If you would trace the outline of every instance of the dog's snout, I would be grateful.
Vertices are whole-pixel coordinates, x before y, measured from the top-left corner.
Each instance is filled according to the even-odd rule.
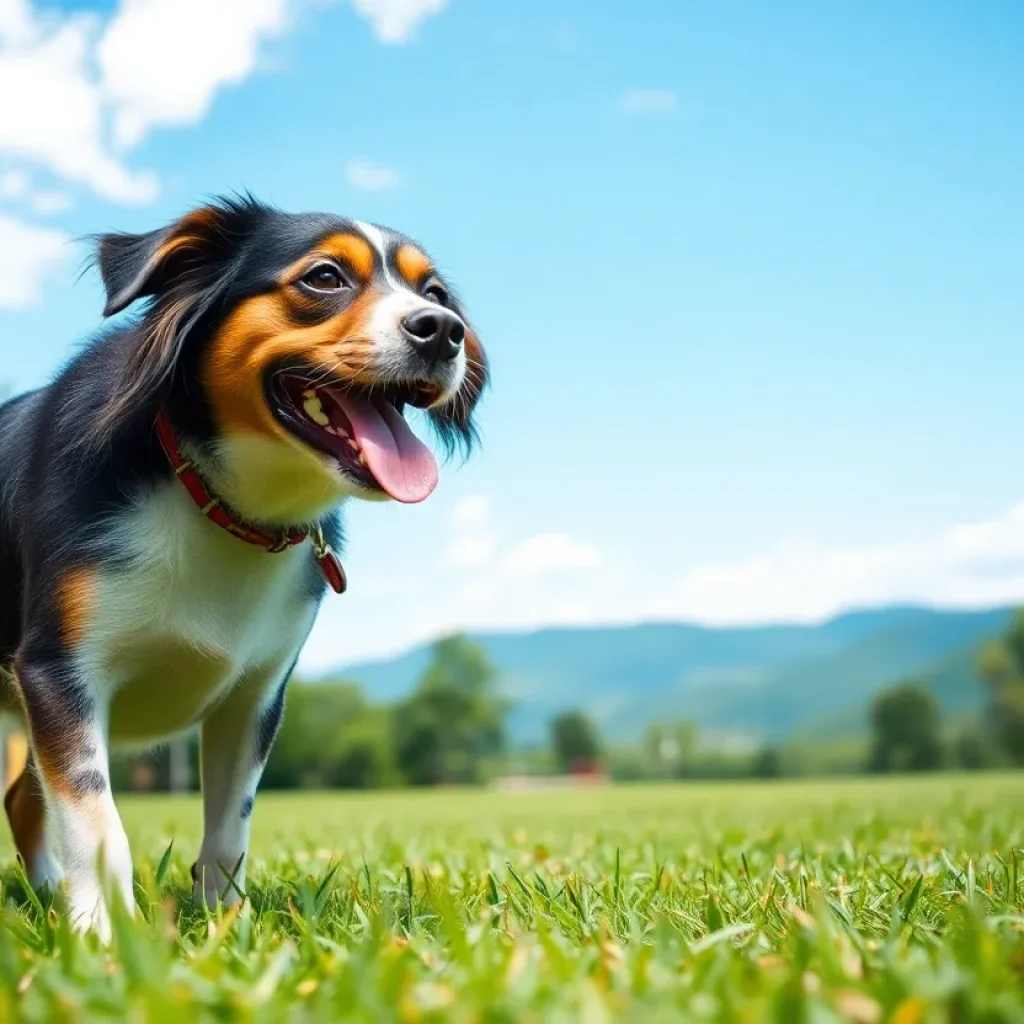
[[[433,362],[451,360],[457,356],[462,346],[465,336],[465,327],[461,319],[449,310],[435,308],[416,310],[404,317],[401,323],[402,330],[409,343],[423,356]]]

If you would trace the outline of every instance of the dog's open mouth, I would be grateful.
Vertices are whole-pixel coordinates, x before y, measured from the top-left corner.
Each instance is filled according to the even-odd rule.
[[[423,385],[394,385],[365,388],[322,379],[313,374],[290,370],[279,370],[269,376],[267,390],[272,410],[285,427],[307,444],[334,458],[343,472],[366,489],[382,491],[399,502],[412,503],[422,501],[434,490],[438,479],[437,463],[431,451],[416,437],[403,416],[405,405],[427,406],[438,397],[437,392]]]

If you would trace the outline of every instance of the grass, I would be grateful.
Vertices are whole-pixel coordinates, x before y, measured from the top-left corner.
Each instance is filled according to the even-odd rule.
[[[118,1020],[635,1021],[923,1022],[1024,1021],[1024,780],[1012,774],[884,781],[650,786],[522,794],[483,791],[340,795],[264,795],[257,801],[247,913],[209,914],[188,900],[188,868],[198,842],[199,804],[193,799],[123,798],[121,804],[136,859],[139,914],[116,918],[113,949],[72,937],[55,911],[26,892],[18,880],[9,844],[0,848],[5,885],[0,941],[0,1020]]]

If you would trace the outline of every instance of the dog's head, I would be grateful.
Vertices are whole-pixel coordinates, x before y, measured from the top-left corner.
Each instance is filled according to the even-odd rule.
[[[100,417],[99,430],[111,430],[128,410],[157,403],[178,385],[203,404],[210,427],[208,445],[218,475],[243,513],[260,520],[300,521],[351,495],[414,502],[427,498],[438,480],[435,458],[407,425],[404,414],[410,407],[423,409],[445,447],[470,446],[474,436],[472,412],[487,379],[484,351],[450,287],[420,245],[389,229],[325,214],[287,214],[247,199],[224,201],[193,211],[168,227],[142,235],[114,234],[99,237],[96,259],[107,294],[106,316],[117,313],[140,299],[149,299],[123,379]]]

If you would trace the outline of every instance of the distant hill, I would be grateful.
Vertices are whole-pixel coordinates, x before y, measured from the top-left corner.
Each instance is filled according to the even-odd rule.
[[[905,676],[917,676],[933,689],[947,714],[960,714],[981,705],[982,691],[974,673],[974,654],[980,642],[1000,632],[1008,622],[1011,610],[956,611],[911,607],[893,607],[845,614],[820,624],[733,628],[675,624],[559,629],[517,634],[473,634],[501,673],[504,691],[516,704],[510,723],[514,738],[524,742],[543,738],[551,716],[568,707],[581,707],[595,718],[609,737],[638,736],[649,721],[671,717],[689,718],[707,730],[772,738],[820,729],[839,735],[864,728],[867,702],[875,691]],[[393,701],[409,692],[429,661],[429,647],[420,647],[398,658],[346,667],[342,675],[359,682],[374,700]]]

